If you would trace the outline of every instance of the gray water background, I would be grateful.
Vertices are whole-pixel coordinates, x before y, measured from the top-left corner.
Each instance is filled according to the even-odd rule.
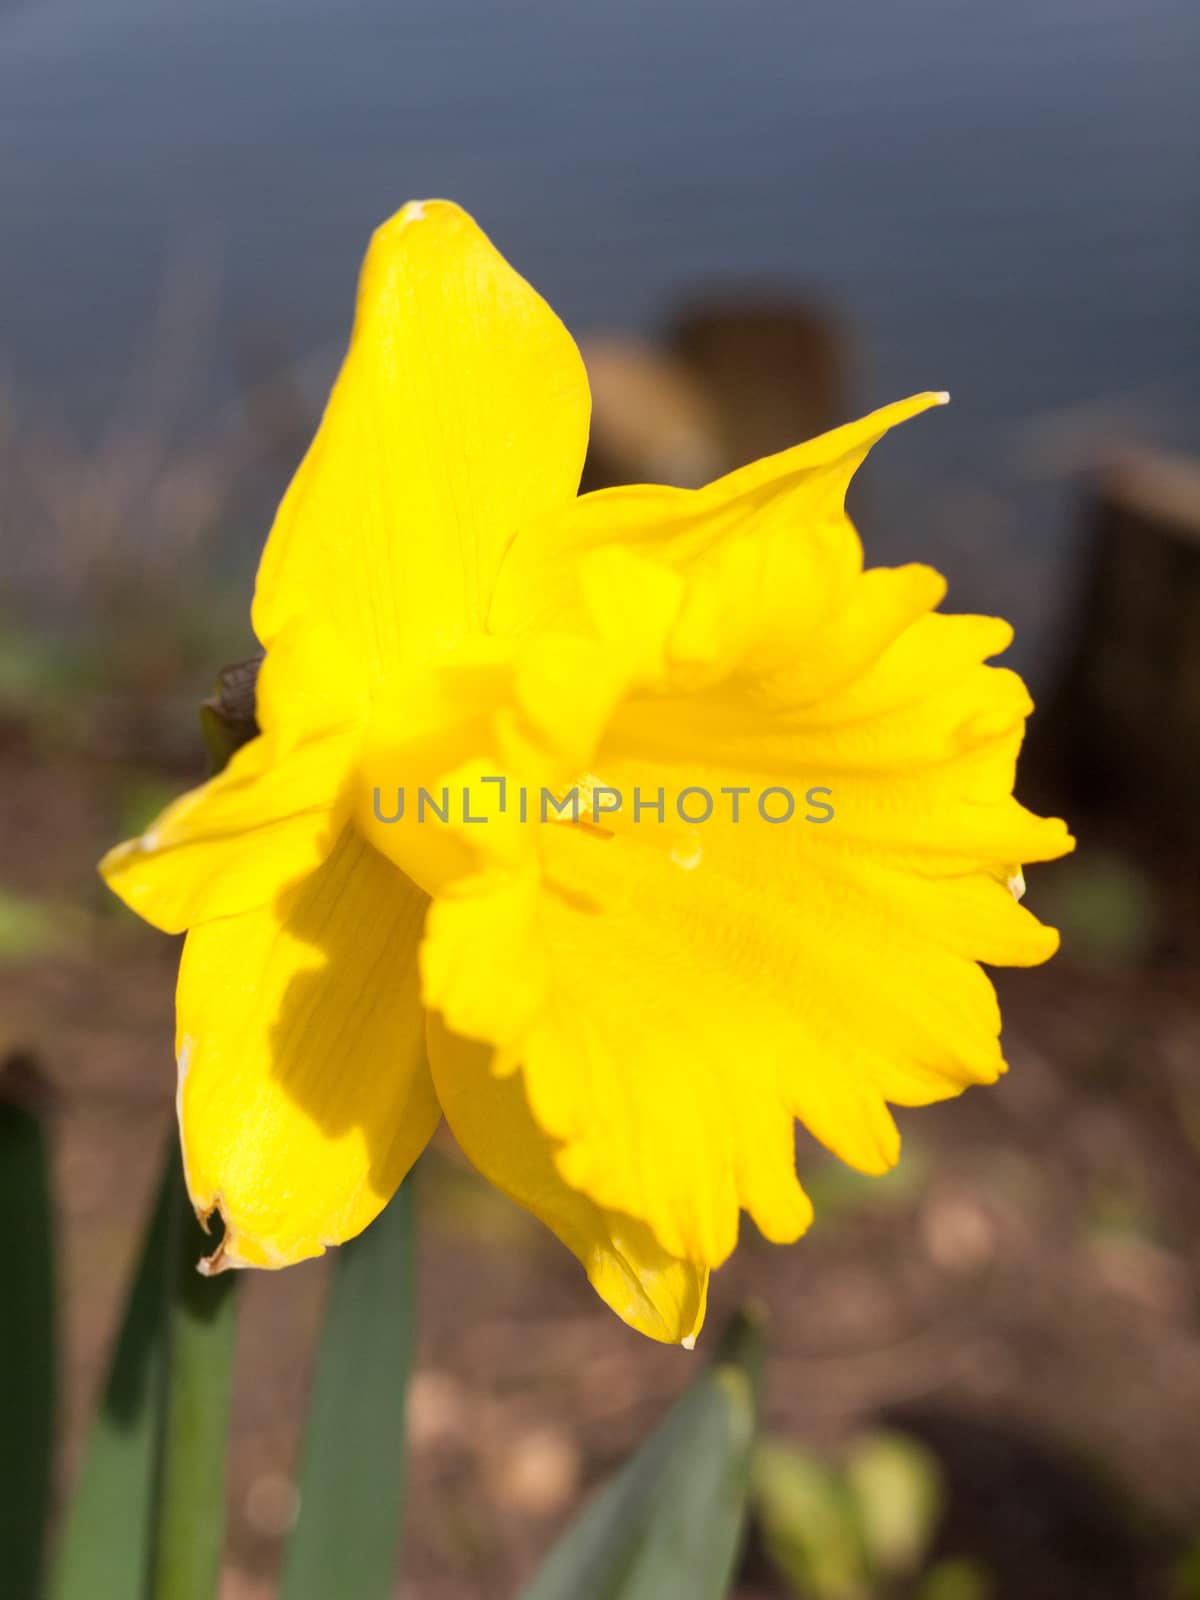
[[[370,228],[409,196],[448,194],[468,206],[573,327],[653,327],[689,289],[732,281],[790,283],[834,299],[858,331],[864,407],[926,386],[951,389],[955,405],[887,446],[873,486],[880,555],[939,559],[960,586],[959,602],[1014,609],[1042,643],[1059,616],[1074,528],[1064,487],[1077,442],[1109,428],[1180,447],[1200,444],[1200,0],[613,0],[0,0],[0,359],[15,390],[61,407],[87,433],[118,401],[131,356],[182,253],[219,268],[219,309],[204,386],[221,393],[237,328],[268,323],[302,353],[344,338],[358,259]]]

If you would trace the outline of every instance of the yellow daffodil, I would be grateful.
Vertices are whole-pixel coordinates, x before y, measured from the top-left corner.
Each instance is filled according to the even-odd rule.
[[[875,1174],[896,1162],[900,1141],[888,1104],[928,1104],[1002,1073],[999,1009],[979,963],[1033,965],[1053,953],[1057,937],[1017,904],[1020,866],[1070,849],[1063,823],[1034,816],[1012,798],[1015,761],[1030,703],[1019,677],[984,663],[1010,642],[1004,622],[938,612],[944,580],[924,565],[867,571],[843,502],[850,476],[887,429],[946,398],[926,393],[693,491],[644,485],[577,496],[590,403],[582,360],[566,329],[459,208],[442,201],[408,205],[374,235],[361,278],[353,340],[316,438],[281,505],[260,566],[252,620],[266,653],[257,688],[261,735],[101,866],[110,887],[158,928],[188,931],[178,986],[178,1106],[188,1186],[199,1215],[220,1211],[226,1232],[208,1267],[289,1265],[357,1234],[382,1209],[444,1116],[479,1171],[543,1220],[582,1261],[597,1292],[625,1320],[656,1339],[692,1344],[703,1318],[708,1276],[733,1251],[743,1208],[771,1241],[795,1241],[812,1217],[795,1171],[795,1119],[849,1164]]]

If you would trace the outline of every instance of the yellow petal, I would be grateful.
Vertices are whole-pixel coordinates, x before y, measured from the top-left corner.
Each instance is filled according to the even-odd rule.
[[[101,861],[100,870],[110,888],[135,911],[162,931],[174,932],[264,906],[289,885],[298,882],[322,862],[333,847],[350,809],[348,782],[357,751],[358,735],[351,732],[330,734],[281,750],[275,738],[264,734],[237,751],[221,775],[174,801],[140,837],[113,848]]]
[[[253,615],[256,633],[268,647],[292,617],[321,613],[343,639],[353,642],[368,677],[386,675],[403,657],[417,658],[483,625],[495,575],[506,544],[520,526],[572,501],[586,449],[589,399],[583,364],[570,336],[544,302],[508,265],[466,213],[444,200],[409,204],[375,233],[363,268],[351,345],[318,433],[280,508],[260,568]]]
[[[775,564],[787,580],[782,593],[770,585],[757,589],[757,604],[785,618],[794,637],[834,601],[862,568],[861,546],[844,513],[845,493],[854,474],[870,450],[890,428],[946,400],[944,393],[925,393],[880,410],[856,422],[741,469],[697,491],[640,485],[590,493],[520,532],[503,560],[490,613],[490,627],[503,634],[577,625],[586,612],[579,579],[581,557],[588,551],[619,542],[683,572],[721,552],[727,544],[782,535]]]
[[[426,901],[419,891],[348,829],[322,867],[270,906],[193,929],[186,940],[177,996],[178,1103],[188,1190],[199,1215],[220,1211],[227,1231],[209,1267],[246,1266],[279,1267],[313,1256],[361,1231],[384,1206],[431,1135],[439,1115],[426,1062],[415,958]]]
[[[496,1076],[487,1049],[448,1034],[437,1019],[432,1019],[429,1034],[431,1063],[441,1105],[461,1147],[480,1172],[505,1193],[536,1216],[580,1259],[597,1294],[630,1326],[661,1342],[693,1345],[703,1323],[709,1270],[701,1264],[677,1259],[661,1248],[645,1224],[602,1208],[564,1183],[554,1164],[551,1144],[531,1117],[519,1075]]]

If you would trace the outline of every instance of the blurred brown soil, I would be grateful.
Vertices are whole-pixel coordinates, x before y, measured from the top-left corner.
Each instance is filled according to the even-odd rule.
[[[1083,970],[1067,952],[1046,970],[1001,975],[1011,1073],[998,1087],[902,1118],[907,1153],[887,1180],[856,1180],[805,1144],[799,1155],[818,1205],[812,1235],[790,1250],[766,1246],[748,1225],[737,1257],[715,1280],[707,1341],[732,1307],[751,1295],[770,1313],[765,1417],[771,1431],[825,1450],[881,1417],[913,1427],[940,1452],[951,1489],[941,1548],[976,1557],[996,1574],[998,1600],[1166,1596],[1165,1562],[1186,1532],[1200,1530],[1200,1256],[1200,995],[1178,971]],[[542,1230],[476,1181],[441,1137],[419,1174],[421,1355],[412,1393],[411,1490],[403,1586],[405,1600],[490,1600],[511,1595],[585,1491],[638,1439],[702,1359],[633,1336],[596,1302],[572,1259]],[[67,947],[0,966],[0,1047],[32,1050],[51,1081],[64,1321],[61,1493],[67,1493],[171,1119],[173,942],[144,929],[106,900],[92,863],[118,830],[117,767],[41,751],[16,735],[0,745],[0,885],[72,909]],[[298,1423],[326,1276],[324,1262],[245,1279],[238,1361],[225,1600],[270,1596],[280,1543],[296,1507],[292,1482]],[[784,1592],[752,1552],[740,1594],[761,1599]],[[1036,908],[1044,874],[1033,872],[1030,899]]]

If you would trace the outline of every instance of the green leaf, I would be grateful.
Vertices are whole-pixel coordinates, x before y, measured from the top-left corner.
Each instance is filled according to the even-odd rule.
[[[414,1339],[413,1215],[410,1180],[405,1182],[383,1214],[361,1235],[339,1249],[318,1359],[306,1435],[300,1486],[300,1514],[286,1554],[282,1600],[328,1600],[335,1595],[361,1600],[386,1600],[393,1592],[405,1472],[405,1403]]]
[[[1174,1563],[1171,1574],[1173,1585],[1171,1592],[1174,1600],[1200,1600],[1200,1538],[1195,1538]],[[944,1597],[933,1595],[928,1600],[944,1600]]]
[[[762,1445],[756,1452],[753,1475],[754,1508],[766,1551],[797,1594],[808,1600],[866,1600],[872,1593],[856,1506],[841,1474],[810,1453],[791,1446],[772,1442]]]
[[[58,1553],[52,1589],[53,1600],[90,1600],[99,1595],[127,1596],[139,1600],[147,1594],[155,1483],[161,1449],[165,1400],[165,1357],[169,1296],[168,1220],[180,1183],[173,1139],[127,1304],[101,1404],[90,1431],[85,1458]]]
[[[0,888],[0,962],[28,961],[57,952],[67,941],[67,928],[62,925],[53,908],[45,903],[15,894]]]
[[[225,1481],[235,1333],[236,1273],[207,1277],[196,1271],[199,1260],[212,1251],[213,1240],[200,1229],[187,1192],[177,1140],[173,1140],[169,1183],[174,1195],[167,1200],[166,1247],[168,1309],[165,1347],[164,1412],[151,1557],[151,1592],[154,1600],[214,1600],[219,1582],[225,1518]],[[221,772],[233,749],[207,742],[212,774]],[[207,738],[211,730],[202,708],[201,722]]]
[[[859,1525],[872,1573],[880,1579],[894,1580],[915,1575],[927,1558],[943,1508],[944,1494],[941,1470],[934,1454],[918,1440],[902,1433],[880,1431],[859,1436],[853,1443],[846,1463],[845,1479],[857,1509]]]
[[[153,1558],[153,1600],[214,1600],[218,1586],[224,1529],[226,1456],[232,1384],[236,1294],[236,1274],[204,1277],[196,1269],[198,1260],[213,1248],[195,1219],[183,1179],[177,1144],[173,1156],[173,1195],[168,1201],[166,1257],[169,1283],[169,1307],[166,1345],[165,1410]]]
[[[713,1361],[609,1484],[591,1502],[558,1541],[520,1600],[719,1600],[729,1592],[743,1539],[752,1447],[756,1429],[761,1342],[755,1322],[744,1313],[734,1320]]]
[[[235,1279],[231,1273],[212,1280],[197,1273],[197,1263],[213,1247],[195,1219],[185,1185],[177,1133],[172,1129],[163,1173],[100,1407],[91,1429],[83,1468],[65,1527],[54,1572],[53,1600],[86,1600],[109,1595],[127,1600],[213,1600],[218,1587],[224,1530],[226,1453],[233,1370]],[[162,797],[142,796],[151,812]],[[225,763],[222,754],[212,754],[214,772]]]
[[[992,1600],[995,1589],[986,1571],[973,1562],[959,1559],[947,1559],[936,1564],[925,1577],[918,1592],[918,1600]]]
[[[0,1585],[8,1600],[33,1600],[40,1590],[53,1434],[55,1332],[53,1293],[53,1243],[48,1159],[41,1127],[35,1115],[21,1106],[0,1100],[0,1212],[5,1222],[5,1308],[0,1320]]]

